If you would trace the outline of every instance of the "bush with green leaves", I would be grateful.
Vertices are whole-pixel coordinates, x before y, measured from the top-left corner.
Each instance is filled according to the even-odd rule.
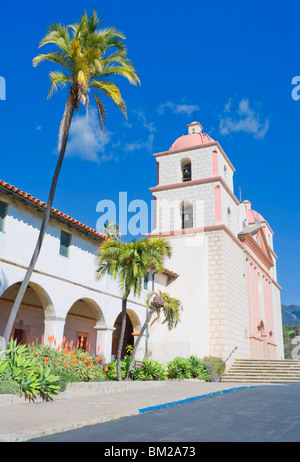
[[[189,361],[191,365],[191,374],[192,378],[198,378],[204,380],[208,380],[209,376],[208,370],[206,364],[201,359],[196,356],[192,355],[191,357],[190,355]]]
[[[39,344],[34,346],[31,350],[33,357],[37,358],[39,363],[47,363],[59,378],[59,383],[63,391],[66,387],[67,383],[72,382],[77,382],[100,381],[105,380],[105,376],[102,365],[99,362],[96,356],[91,356],[86,352],[80,348],[75,350],[71,348],[64,348],[59,351],[55,348]]]
[[[168,376],[168,374],[166,370],[162,364],[157,361],[150,359],[146,359],[142,361],[143,365],[141,369],[134,368],[134,372],[133,377],[136,380],[142,380],[140,381],[151,380],[155,381],[158,380],[167,380]]]
[[[142,368],[133,368],[132,372],[131,379],[136,380],[144,381],[149,380],[167,380],[167,372],[163,365],[156,361],[150,359],[146,359],[140,362],[144,363],[143,364]],[[117,380],[117,361],[115,361],[107,364],[107,370],[105,373],[107,380]],[[127,373],[131,357],[130,355],[126,355],[121,362],[121,371],[122,379],[126,378]]]
[[[19,384],[12,377],[12,375],[10,369],[11,368],[5,367],[2,371],[0,370],[0,394],[19,394],[21,393],[21,389]],[[4,361],[0,361],[0,369],[1,369],[2,364],[3,366]],[[8,363],[6,361],[5,365],[7,366]]]
[[[58,384],[58,377],[53,374],[49,366],[39,364],[38,360],[31,355],[30,348],[26,345],[17,344],[17,340],[10,340],[5,351],[5,359],[2,363],[0,369],[3,370],[3,364],[6,364],[5,368],[9,373],[13,381],[19,385],[21,393],[25,394],[26,397],[33,398],[39,395],[43,396],[45,398],[51,398],[61,390]]]
[[[203,358],[203,364],[206,368],[208,376],[206,380],[209,381],[215,382],[220,381],[220,375],[225,372],[226,365],[224,363],[222,359],[218,357],[208,356]]]
[[[169,378],[182,379],[187,379],[192,377],[192,365],[188,358],[178,357],[175,358],[175,359],[169,362],[167,366],[168,370],[168,376]]]

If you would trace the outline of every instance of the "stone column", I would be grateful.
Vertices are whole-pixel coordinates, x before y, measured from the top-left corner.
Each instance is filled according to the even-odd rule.
[[[47,316],[49,317],[45,317],[44,326],[45,324],[44,333],[44,344],[49,346],[50,342],[49,341],[49,337],[54,337],[57,346],[63,342],[63,337],[65,322],[65,318],[62,318],[54,316]]]
[[[106,363],[111,362],[112,342],[112,336],[113,332],[115,329],[114,327],[106,326],[97,326],[93,327],[95,328],[97,332],[96,343],[96,352],[97,356],[101,356],[104,361],[104,357]]]

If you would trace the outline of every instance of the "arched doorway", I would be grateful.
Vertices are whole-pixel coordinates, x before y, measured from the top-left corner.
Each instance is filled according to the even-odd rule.
[[[73,342],[74,348],[80,348],[92,355],[97,353],[97,326],[101,326],[105,325],[104,316],[98,304],[90,298],[82,298],[74,302],[67,314],[64,329],[64,336],[68,342],[68,343]]]
[[[128,314],[126,312],[126,324],[123,344],[121,356],[122,360],[127,353],[125,348],[129,345],[133,346],[134,344],[134,338],[133,333],[134,331],[132,323],[130,318]],[[122,317],[122,313],[120,313],[117,318],[114,324],[114,326],[115,330],[113,331],[112,342],[112,356],[116,358],[117,358],[117,354],[121,329]]]
[[[53,314],[53,306],[49,296],[43,288],[36,283],[30,282],[27,288],[13,326],[11,334],[11,338],[16,339],[18,343],[26,344],[30,343],[34,340],[40,343],[43,341],[45,315]],[[3,336],[8,319],[14,302],[21,284],[21,282],[16,282],[7,288],[0,297],[0,336]]]

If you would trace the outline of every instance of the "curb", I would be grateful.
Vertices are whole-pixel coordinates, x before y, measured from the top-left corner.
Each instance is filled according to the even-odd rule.
[[[206,394],[184,399],[182,400],[170,402],[162,404],[139,409],[139,413],[142,414],[162,409],[192,402],[202,399],[216,396],[221,395],[235,391],[247,389],[274,386],[283,387],[291,385],[279,384],[271,385],[263,385],[249,386],[237,387],[229,389],[226,389]]]

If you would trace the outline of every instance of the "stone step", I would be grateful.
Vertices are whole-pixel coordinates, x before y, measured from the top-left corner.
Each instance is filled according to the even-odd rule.
[[[245,378],[245,377],[238,379],[235,377],[225,377],[221,379],[221,382],[245,383],[300,383],[300,378],[299,380],[293,379],[274,379],[264,378],[256,379],[258,378],[253,379]]]
[[[246,367],[232,366],[230,369],[230,371],[248,371],[246,370],[253,371],[275,371],[273,372],[279,371],[286,372],[290,371],[296,373],[300,373],[300,368],[293,368],[265,367]]]
[[[300,360],[266,360],[260,359],[254,360],[240,359],[236,359],[228,371],[221,376],[221,382],[256,383],[271,383],[300,382]]]

